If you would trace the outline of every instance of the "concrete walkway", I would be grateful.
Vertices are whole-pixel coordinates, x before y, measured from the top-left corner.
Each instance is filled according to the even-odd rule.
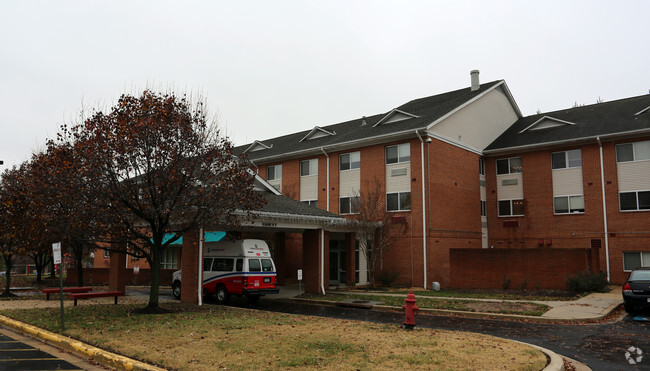
[[[535,303],[549,306],[551,309],[538,318],[552,320],[579,321],[594,321],[602,319],[612,312],[618,306],[623,303],[620,286],[611,286],[609,293],[593,293],[576,300],[560,301],[513,300],[469,298],[449,297],[430,297],[432,298],[446,300],[464,300],[488,302],[518,302]],[[329,293],[344,294],[360,294],[379,297],[384,296],[405,297],[403,293],[397,294],[376,292],[333,290]],[[298,295],[297,287],[289,286],[281,288],[280,298],[285,298],[294,297]],[[499,317],[509,317],[518,318],[523,316],[506,314]],[[492,313],[485,313],[485,315],[495,315]],[[472,316],[478,313],[472,312]]]

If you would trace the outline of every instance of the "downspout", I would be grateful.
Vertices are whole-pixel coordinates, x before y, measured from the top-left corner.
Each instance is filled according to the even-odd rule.
[[[604,174],[603,148],[603,147],[599,136],[596,139],[599,145],[600,157],[601,184],[602,194],[603,213],[604,221],[605,243],[606,257],[606,261],[607,281],[610,282],[610,261],[609,257],[608,228],[607,210],[606,203],[605,183]]]
[[[326,211],[330,211],[330,158],[328,154],[325,151],[323,147],[320,148],[320,149],[326,157],[326,205]]]
[[[426,204],[425,181],[425,176],[424,153],[424,141],[417,130],[415,130],[415,133],[418,137],[421,143],[421,163],[422,203],[422,211],[423,245],[423,249],[424,285],[424,289],[427,289],[427,241],[426,232],[427,228],[426,221]]]
[[[251,164],[255,167],[256,171],[256,174],[260,175],[259,174],[259,169],[257,165],[251,160],[249,160]]]
[[[321,251],[321,270],[320,268],[321,274],[320,281],[322,294],[325,295],[326,293],[324,286],[324,231],[325,230],[321,229],[321,239],[320,243]]]
[[[203,276],[203,244],[204,236],[203,227],[200,227],[199,249],[198,274],[198,305],[202,307],[202,298],[203,290],[202,286]]]

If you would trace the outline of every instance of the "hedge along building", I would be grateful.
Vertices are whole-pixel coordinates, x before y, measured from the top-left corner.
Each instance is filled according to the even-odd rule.
[[[450,283],[450,249],[470,247],[479,248],[488,246],[486,217],[482,216],[481,205],[486,199],[485,185],[479,173],[479,161],[485,148],[522,116],[504,80],[480,84],[477,71],[471,71],[471,87],[410,101],[386,112],[332,125],[314,127],[308,130],[275,138],[255,141],[235,150],[247,155],[256,171],[285,195],[324,210],[350,218],[355,218],[355,200],[363,204],[370,184],[377,184],[385,198],[375,206],[392,214],[392,222],[404,224],[404,232],[394,239],[393,246],[381,259],[378,269],[399,275],[396,284],[429,287],[433,280],[447,287]],[[352,254],[353,244],[343,236],[330,235],[329,247],[329,284],[367,284],[367,276],[362,268],[354,282],[350,281],[348,256],[357,255],[360,267],[368,265],[362,254]],[[301,236],[289,235],[291,245],[300,245]]]

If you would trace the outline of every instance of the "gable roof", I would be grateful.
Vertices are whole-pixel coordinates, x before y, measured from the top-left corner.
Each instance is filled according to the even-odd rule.
[[[505,86],[505,81],[497,80],[480,85],[479,89],[472,91],[469,87],[445,93],[417,99],[405,103],[388,112],[365,116],[352,120],[264,140],[263,141],[269,148],[257,151],[245,151],[251,144],[235,147],[235,153],[239,154],[245,152],[249,159],[254,161],[259,160],[268,162],[290,157],[314,155],[321,152],[321,147],[330,150],[342,150],[372,144],[376,142],[385,142],[405,138],[414,136],[414,130],[426,130],[429,125],[499,86]],[[396,113],[409,117],[400,116],[401,120],[394,121],[389,124],[377,125],[383,121],[388,121]],[[315,130],[337,134],[313,137]],[[515,107],[515,102],[509,97]]]
[[[639,114],[650,106],[650,94],[640,96],[566,109],[552,112],[533,115],[521,118],[517,121],[485,149],[484,153],[488,155],[506,152],[531,150],[542,147],[559,146],[582,141],[593,141],[597,138],[603,139],[633,137],[637,135],[650,135],[650,115]],[[540,130],[529,130],[537,123],[546,118],[567,124],[544,128]]]

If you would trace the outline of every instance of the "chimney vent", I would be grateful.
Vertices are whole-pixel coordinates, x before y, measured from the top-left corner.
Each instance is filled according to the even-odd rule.
[[[471,78],[471,91],[474,91],[479,89],[480,88],[479,75],[479,70],[473,70],[470,72]]]

